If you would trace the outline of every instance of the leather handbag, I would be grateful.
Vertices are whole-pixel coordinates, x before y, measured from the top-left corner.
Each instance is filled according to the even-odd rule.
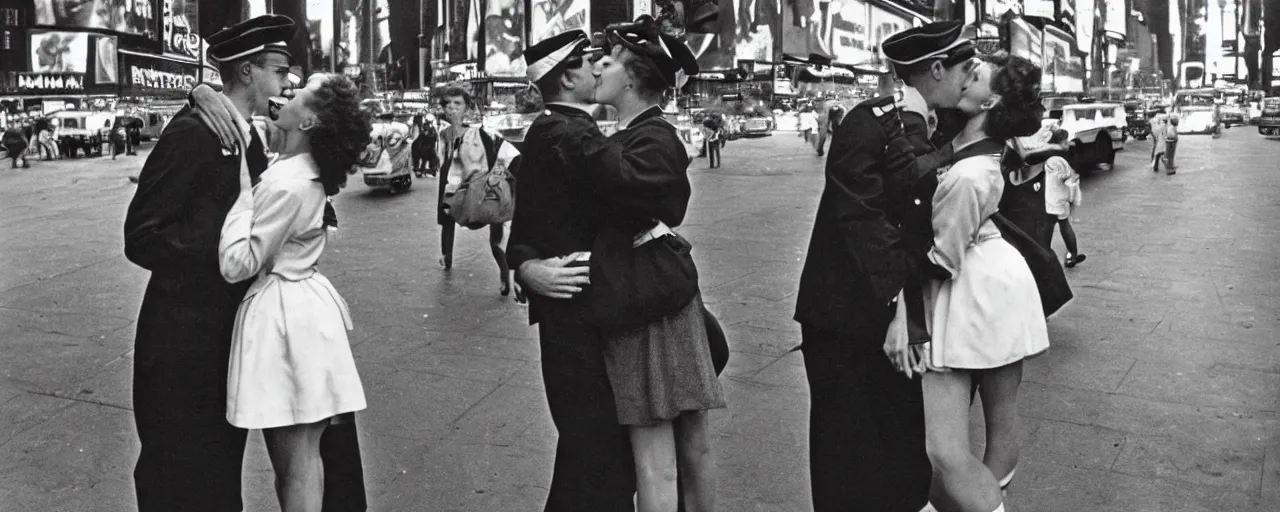
[[[599,231],[594,241],[590,265],[591,284],[590,289],[593,315],[598,325],[607,328],[626,328],[644,325],[663,317],[678,312],[689,304],[698,293],[698,273],[691,255],[691,244],[675,233],[668,233],[633,247],[634,235],[609,226]]]
[[[1001,214],[997,213],[990,218],[1000,231],[1004,240],[1013,245],[1024,258],[1036,282],[1045,316],[1050,317],[1074,297],[1063,269],[1055,253],[1043,246]]]

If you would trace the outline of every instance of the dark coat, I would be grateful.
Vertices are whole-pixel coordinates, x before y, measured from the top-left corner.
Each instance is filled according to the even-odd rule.
[[[590,114],[570,106],[551,104],[531,125],[522,144],[521,174],[517,181],[516,210],[508,246],[508,262],[514,270],[527,261],[590,251],[602,225],[600,215],[607,212],[609,226],[635,234],[651,227],[656,217],[674,228],[683,222],[691,192],[687,174],[689,160],[674,128],[661,117],[661,110],[650,109],[633,120],[630,127],[610,137],[603,136]],[[542,320],[586,324],[593,322],[588,289],[571,300],[555,299],[530,295],[530,323]]]
[[[890,138],[903,137],[912,153],[919,155],[935,150],[928,138],[927,121],[919,114],[898,110],[891,96],[868,100],[850,110],[834,135],[826,170],[826,183],[819,205],[798,293],[795,321],[831,332],[857,332],[869,326],[882,324],[895,313],[891,302],[908,283],[920,281],[919,262],[933,240],[929,216],[937,174],[916,169],[914,161],[895,158],[891,166],[885,154]]]

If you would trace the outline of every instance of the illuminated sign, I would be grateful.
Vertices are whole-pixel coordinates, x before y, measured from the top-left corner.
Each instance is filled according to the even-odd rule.
[[[17,83],[19,89],[44,91],[65,90],[84,90],[84,78],[82,73],[19,73]]]
[[[193,74],[168,72],[132,64],[130,68],[130,81],[135,86],[156,89],[179,89],[183,90],[192,88],[196,83],[196,78]]]
[[[165,52],[192,58],[198,58],[200,51],[200,39],[192,25],[195,21],[188,11],[194,9],[194,3],[177,0],[163,0],[162,27],[163,46]]]

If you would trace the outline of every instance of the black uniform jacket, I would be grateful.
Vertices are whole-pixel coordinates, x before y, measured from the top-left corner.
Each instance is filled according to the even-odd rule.
[[[906,285],[920,280],[919,264],[933,239],[929,217],[937,176],[908,158],[887,158],[887,145],[891,139],[904,138],[907,153],[919,155],[935,150],[928,138],[927,120],[921,115],[896,108],[892,95],[866,101],[851,109],[835,133],[826,168],[826,184],[820,200],[807,257],[801,277],[795,321],[833,332],[855,333],[883,323],[895,313],[891,302]]]
[[[521,172],[517,182],[516,209],[508,246],[508,263],[516,269],[526,261],[591,251],[598,230],[606,226],[638,233],[652,226],[655,218],[673,227],[683,222],[691,192],[687,174],[689,159],[674,127],[665,121],[656,107],[643,113],[612,137],[604,137],[590,114],[570,106],[552,104],[528,129],[523,145]],[[530,322],[549,321],[588,324],[592,322],[589,287],[572,299],[555,299],[530,295]]]
[[[189,107],[180,111],[166,127],[139,175],[138,188],[128,210],[124,227],[126,257],[132,262],[153,272],[144,302],[158,300],[174,304],[225,306],[225,300],[231,300],[233,312],[251,281],[231,285],[221,277],[218,260],[218,244],[224,220],[239,193],[240,156],[224,154],[216,135],[200,121]],[[254,180],[267,168],[267,159],[262,141],[254,129],[247,159]]]

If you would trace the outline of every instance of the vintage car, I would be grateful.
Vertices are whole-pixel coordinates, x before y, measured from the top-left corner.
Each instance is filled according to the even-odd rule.
[[[1267,97],[1262,100],[1262,106],[1260,110],[1260,114],[1257,118],[1257,124],[1259,133],[1265,136],[1280,136],[1280,97]]]
[[[389,148],[403,148],[399,151],[410,151],[404,144],[409,144],[405,140],[410,134],[409,125],[390,119],[381,119],[373,124],[370,143],[359,163],[364,183],[372,189],[384,189],[394,193],[408,191],[412,184],[412,170],[408,164],[397,168],[393,163]]]
[[[770,116],[754,115],[752,116],[744,116],[741,121],[740,130],[743,137],[760,137],[770,135],[776,126],[775,119]]]
[[[1243,106],[1238,103],[1229,102],[1219,105],[1219,119],[1225,129],[1233,126],[1242,126],[1247,124],[1247,119],[1246,112]]]
[[[1176,108],[1174,114],[1178,116],[1178,134],[1213,134],[1219,125],[1219,105],[1209,104],[1211,105],[1184,105]]]
[[[110,130],[116,117],[113,113],[78,111],[57,111],[49,116],[50,122],[60,126],[58,143],[63,153],[72,157],[76,156],[79,151],[83,150],[86,156],[99,156],[103,154],[103,144],[108,141]]]
[[[1046,120],[1046,123],[1054,123],[1068,132],[1070,142],[1068,159],[1074,168],[1080,170],[1101,166],[1108,168],[1114,163],[1115,152],[1123,149],[1127,138],[1125,134],[1127,126],[1126,113],[1123,105],[1116,103],[1082,103],[1061,106],[1061,120]]]

